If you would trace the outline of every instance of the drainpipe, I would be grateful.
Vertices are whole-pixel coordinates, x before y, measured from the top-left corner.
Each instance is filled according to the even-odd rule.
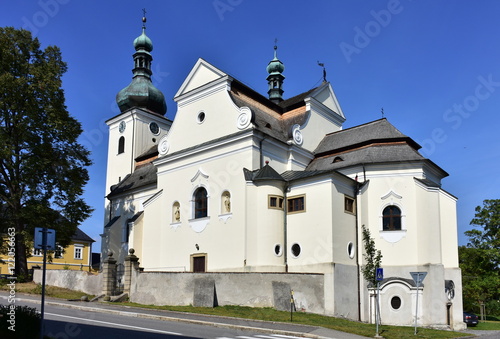
[[[284,199],[283,203],[284,217],[284,248],[283,250],[284,256],[285,272],[289,273],[288,272],[288,262],[287,258],[288,258],[287,252],[288,254],[287,247],[287,194],[289,189],[289,185],[288,182],[285,182],[284,189]]]
[[[360,185],[358,181],[356,184],[355,195],[356,212],[355,217],[356,247],[356,255],[357,277],[357,285],[358,307],[358,321],[361,321],[361,285],[360,273],[359,250],[359,229],[358,225],[359,219],[358,221],[359,209],[359,198],[358,200],[359,188]]]

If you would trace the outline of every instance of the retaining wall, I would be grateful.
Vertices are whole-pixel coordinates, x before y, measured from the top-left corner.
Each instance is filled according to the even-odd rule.
[[[88,294],[95,295],[100,295],[102,290],[102,274],[94,275],[84,271],[66,270],[46,270],[46,285],[67,288],[73,290],[81,291]],[[42,269],[34,269],[33,280],[36,283],[42,283]]]
[[[276,273],[183,273],[161,272],[143,272],[134,274],[131,287],[130,301],[143,304],[166,305],[187,305],[204,306],[221,305],[233,305],[257,307],[275,307],[279,309],[290,310],[290,289],[294,292],[293,296],[297,310],[321,314],[325,314],[324,295],[324,274]]]

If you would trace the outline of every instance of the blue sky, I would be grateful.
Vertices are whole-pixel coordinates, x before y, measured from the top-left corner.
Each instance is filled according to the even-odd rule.
[[[326,64],[327,74],[347,119],[344,129],[381,118],[381,107],[386,118],[402,132],[422,145],[421,153],[436,163],[451,175],[443,180],[443,188],[458,198],[457,206],[459,244],[467,244],[463,232],[470,229],[475,207],[485,199],[499,198],[500,177],[500,26],[498,22],[500,2],[495,0],[464,1],[422,0],[359,1],[317,0],[300,1],[232,0],[108,1],[48,0],[32,1],[18,0],[0,2],[0,25],[29,29],[39,38],[43,46],[58,45],[69,68],[63,79],[68,111],[81,122],[84,130],[80,140],[92,151],[93,166],[89,168],[91,180],[86,188],[85,199],[96,211],[80,228],[97,241],[93,251],[99,251],[103,220],[107,147],[107,127],[103,121],[119,113],[114,96],[131,81],[133,41],[141,32],[142,7],[147,9],[147,33],[154,43],[153,81],[167,99],[167,117],[174,119],[176,108],[172,98],[198,58],[203,58],[264,95],[267,90],[265,66],[273,56],[274,39],[278,39],[278,56],[285,65],[284,97],[288,98],[317,86],[323,77],[318,61]]]

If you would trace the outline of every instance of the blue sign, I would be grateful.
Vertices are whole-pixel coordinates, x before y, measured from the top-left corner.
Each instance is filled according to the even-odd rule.
[[[378,281],[382,281],[384,279],[383,276],[383,268],[377,268],[376,271],[376,280]]]
[[[46,236],[46,240],[45,245],[43,241],[43,238],[44,228],[38,227],[35,228],[34,241],[34,248],[37,249],[55,250],[56,248],[56,231],[53,229],[46,229],[45,227]],[[47,246],[44,249],[44,245]]]

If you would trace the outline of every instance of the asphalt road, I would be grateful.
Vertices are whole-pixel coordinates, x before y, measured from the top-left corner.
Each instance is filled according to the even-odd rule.
[[[292,336],[266,334],[235,329],[221,328],[211,326],[153,319],[138,318],[127,315],[100,313],[49,305],[45,305],[45,335],[58,339],[67,338],[87,338],[98,339],[102,338],[109,339],[117,338],[122,339],[142,338],[147,339],[174,338],[205,338],[209,339],[240,338],[269,338],[276,339],[299,338]],[[17,303],[40,309],[40,304],[26,301]]]

